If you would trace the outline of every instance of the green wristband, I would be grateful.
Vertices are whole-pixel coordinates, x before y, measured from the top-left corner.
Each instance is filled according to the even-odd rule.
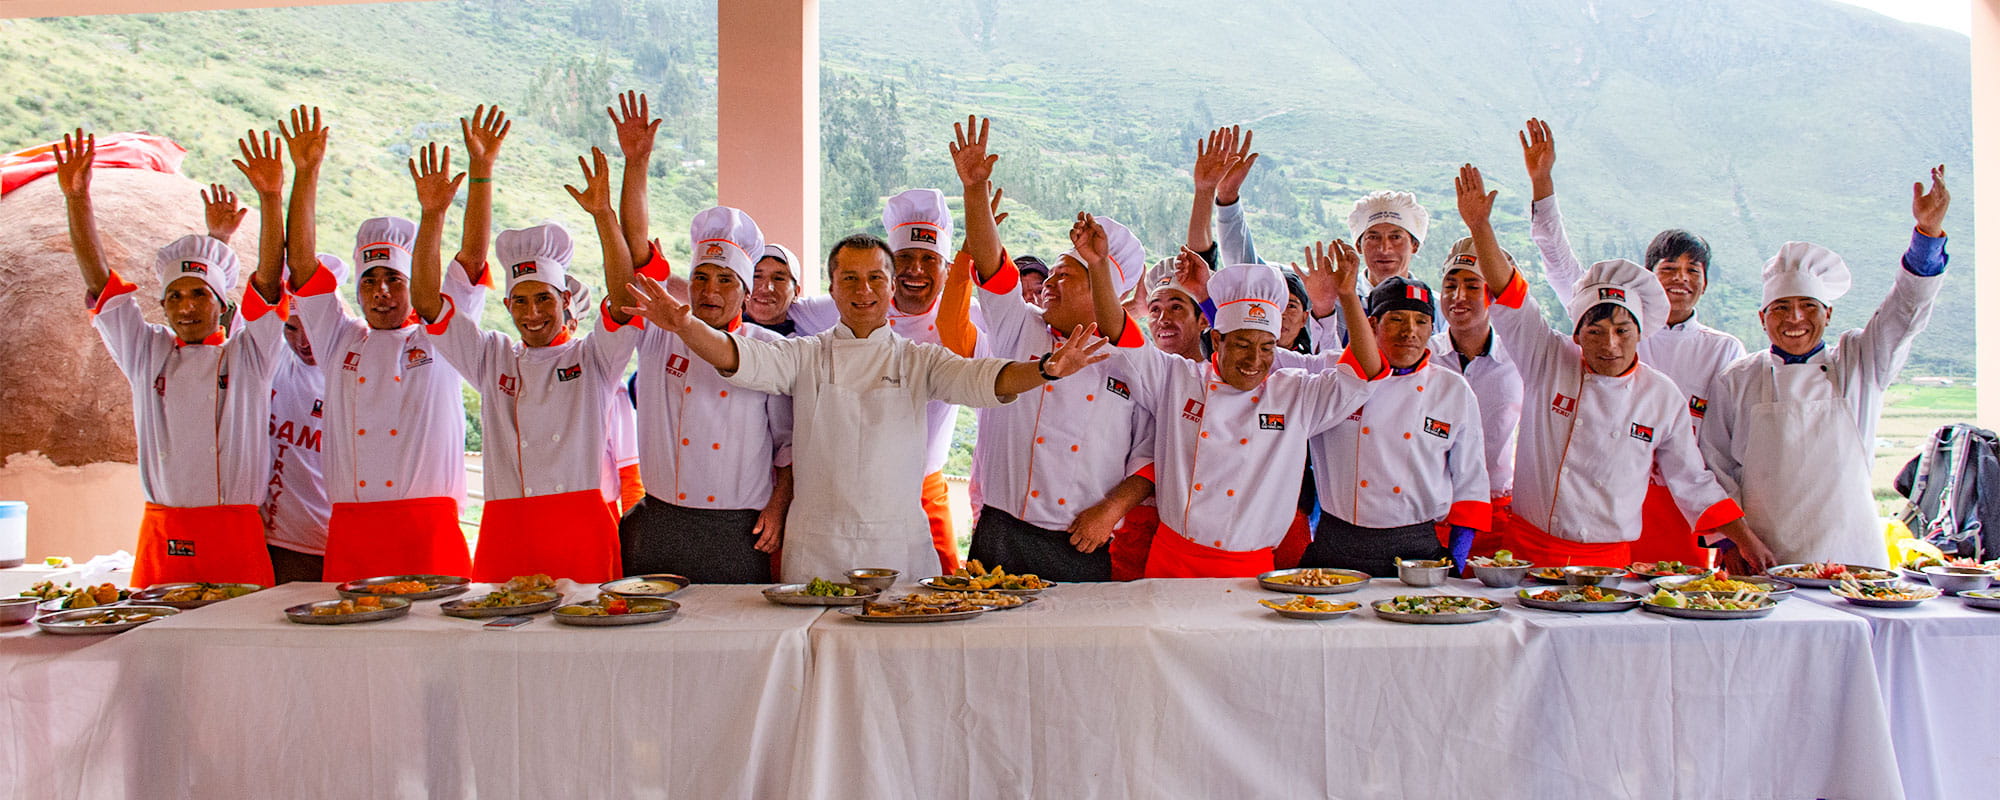
[[[488,183],[492,182],[492,178],[488,177],[473,177],[468,180],[472,183]]]

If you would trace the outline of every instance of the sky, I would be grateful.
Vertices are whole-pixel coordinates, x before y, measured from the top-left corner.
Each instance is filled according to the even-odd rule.
[[[1964,34],[1969,30],[1970,3],[1987,0],[1841,0],[1849,4],[1869,9],[1897,19],[1945,28]]]

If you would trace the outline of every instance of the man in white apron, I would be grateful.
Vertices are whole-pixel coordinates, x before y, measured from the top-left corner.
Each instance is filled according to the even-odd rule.
[[[700,322],[657,281],[641,275],[633,287],[636,302],[628,311],[645,317],[648,324],[679,335],[692,351],[738,387],[794,397],[795,498],[788,515],[781,579],[789,582],[836,576],[850,568],[893,568],[912,578],[927,575],[939,562],[919,497],[924,477],[925,439],[911,435],[930,401],[990,408],[1109,357],[1093,326],[1076,329],[1060,349],[1031,361],[960,357],[941,346],[907,340],[889,328],[893,255],[883,240],[858,234],[836,243],[829,257],[832,294],[842,322],[816,336],[768,342],[725,333]]]
[[[1855,564],[1882,564],[1886,554],[1869,481],[1883,392],[1907,360],[1916,335],[1925,328],[1948,261],[1942,222],[1950,201],[1941,166],[1933,170],[1930,191],[1914,185],[1912,207],[1916,226],[1891,290],[1864,327],[1842,333],[1831,346],[1822,339],[1834,302],[1851,288],[1851,275],[1842,258],[1821,246],[1788,241],[1764,267],[1762,321],[1772,347],[1734,362],[1722,374],[1700,436],[1703,453],[1722,487],[1741,504],[1751,523],[1781,562],[1834,561]]]

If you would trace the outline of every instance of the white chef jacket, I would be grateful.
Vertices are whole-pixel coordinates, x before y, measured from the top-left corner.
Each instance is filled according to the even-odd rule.
[[[1586,544],[1634,541],[1640,536],[1646,476],[1656,467],[1680,508],[1696,531],[1710,529],[1740,518],[1742,512],[1717,484],[1703,464],[1680,389],[1662,373],[1638,361],[1622,376],[1602,376],[1589,371],[1572,337],[1549,328],[1518,270],[1489,309],[1495,330],[1505,340],[1523,379],[1525,405],[1519,435],[1512,514],[1552,536]]]
[[[1028,524],[1048,530],[1065,530],[1079,512],[1103,500],[1114,487],[1144,464],[1134,447],[1138,444],[1129,372],[1122,358],[1109,358],[1035,391],[1013,403],[980,410],[970,493],[976,504],[991,505]],[[980,303],[987,313],[980,335],[984,349],[996,357],[1031,361],[1058,348],[1068,332],[1057,333],[1044,322],[1041,311],[1027,303],[1018,292],[1019,272],[1008,258],[990,279],[979,283]],[[1147,347],[1136,323],[1128,319],[1117,349]]]
[[[182,343],[169,327],[146,322],[138,303],[136,286],[114,272],[92,306],[92,322],[130,386],[142,487],[147,502],[170,507],[204,507],[226,505],[258,505],[263,501],[270,464],[266,441],[272,376],[284,354],[283,326],[288,315],[285,298],[272,308],[252,289],[246,290],[240,309],[246,322],[237,336],[216,335],[200,343]]]
[[[939,472],[948,459],[957,416],[955,405],[933,400],[926,408],[926,457],[924,466],[927,474]],[[943,292],[941,288],[928,309],[912,314],[905,314],[891,305],[888,320],[890,329],[896,334],[913,342],[943,345],[936,323]],[[790,318],[795,322],[798,335],[815,335],[831,329],[839,322],[838,311],[830,295],[797,298],[791,307]],[[970,305],[969,318],[975,330],[984,331],[985,327],[981,305],[976,301]],[[974,356],[986,356],[987,352],[983,343],[975,347]]]
[[[1387,528],[1441,521],[1485,531],[1490,529],[1490,496],[1485,469],[1485,452],[1478,403],[1466,381],[1456,373],[1432,367],[1429,353],[1409,373],[1397,376],[1392,369],[1374,382],[1369,400],[1326,431],[1311,438],[1308,447],[1320,508],[1339,519],[1362,528]],[[1336,356],[1325,353],[1311,356],[1280,350],[1275,361],[1278,367],[1317,371],[1332,367]]]
[[[531,348],[499,331],[482,330],[471,313],[459,313],[449,297],[443,297],[444,306],[437,320],[425,327],[441,354],[481,394],[484,493],[488,502],[601,489],[609,462],[605,407],[614,394],[639,339],[636,325],[618,325],[606,310],[600,314],[599,330],[579,336],[563,336],[554,344]]]
[[[1493,498],[1512,497],[1517,431],[1523,407],[1523,388],[1520,374],[1500,337],[1489,327],[1487,352],[1462,365],[1447,328],[1434,334],[1429,344],[1433,367],[1459,373],[1471,388],[1476,399],[1480,417],[1489,488]]]
[[[1261,384],[1246,393],[1222,381],[1211,362],[1195,362],[1149,347],[1120,349],[1133,379],[1134,398],[1155,417],[1154,469],[1160,524],[1203,546],[1230,551],[1249,551],[1277,546],[1289,529],[1295,514],[1308,440],[1343,420],[1369,398],[1373,386],[1351,359],[1344,356],[1333,370],[1317,373],[1275,368]]]
[[[618,471],[640,463],[640,457],[637,433],[636,411],[625,384],[621,380],[612,396],[606,402],[609,469],[604,475],[602,487],[606,502],[617,502],[622,496],[622,486]]]
[[[640,342],[638,379],[641,477],[649,494],[666,502],[696,509],[761,509],[768,504],[773,485],[773,467],[792,465],[793,402],[789,396],[745,389],[721,377],[711,365],[692,352],[681,337],[646,324],[642,317],[632,321],[644,329]],[[776,342],[787,338],[760,326],[735,324],[728,331],[752,341]]]
[[[308,365],[292,353],[285,353],[274,376],[271,393],[269,435],[271,473],[262,510],[268,542],[293,551],[319,555],[324,553],[331,510],[323,481],[324,375],[316,365]]]
[[[329,500],[335,504],[446,497],[464,506],[464,408],[459,373],[437,353],[430,333],[414,321],[396,330],[372,330],[363,319],[352,317],[335,294],[336,283],[331,271],[321,267],[297,295],[298,314],[315,349],[316,361],[325,378],[325,483]],[[478,309],[484,301],[486,286],[468,282],[460,265],[454,260],[442,275],[442,291],[457,308]]]

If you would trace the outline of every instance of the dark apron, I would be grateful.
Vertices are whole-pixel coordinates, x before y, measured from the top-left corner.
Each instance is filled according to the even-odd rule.
[[[772,583],[771,555],[756,550],[754,529],[760,512],[755,509],[698,509],[674,505],[647,494],[618,524],[623,575],[666,573],[682,575],[697,583]]]
[[[989,569],[1001,565],[1008,573],[1036,575],[1055,582],[1091,582],[1112,580],[1110,549],[1108,543],[1091,553],[1082,553],[1069,543],[1069,532],[1044,529],[1027,524],[992,506],[983,506],[972,535],[969,557],[980,561]]]
[[[1340,568],[1364,571],[1375,577],[1393,577],[1397,575],[1395,559],[1432,559],[1448,557],[1449,551],[1438,542],[1435,523],[1427,522],[1392,528],[1363,528],[1346,522],[1331,514],[1322,512],[1311,543],[1306,549],[1300,561],[1300,567]]]

